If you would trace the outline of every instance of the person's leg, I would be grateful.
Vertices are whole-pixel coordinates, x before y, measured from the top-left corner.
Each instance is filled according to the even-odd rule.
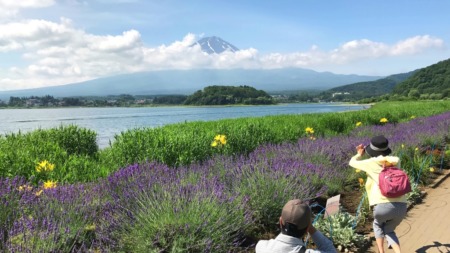
[[[401,249],[399,244],[393,244],[391,245],[393,250],[394,250],[395,253],[401,253]]]
[[[382,204],[379,204],[374,207],[373,215],[374,217],[373,226],[374,232],[379,253],[384,253],[384,246],[383,248],[384,243],[384,239],[385,235],[384,230],[384,223],[385,223],[387,219],[386,214],[387,213],[385,209]]]
[[[379,237],[381,238],[376,238],[376,240],[378,251],[380,253],[384,253],[384,237]]]
[[[394,230],[401,222],[405,217],[406,216],[407,208],[407,204],[405,203],[390,203],[392,204],[392,208],[390,208],[390,215],[388,215],[390,219],[385,222],[383,229],[385,235],[389,246],[390,244],[396,253],[400,253],[401,251],[399,240]]]

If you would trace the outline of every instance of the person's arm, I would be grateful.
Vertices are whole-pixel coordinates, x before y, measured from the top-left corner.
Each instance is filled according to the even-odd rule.
[[[357,154],[352,157],[349,163],[350,166],[356,169],[362,170],[363,171],[368,172],[368,166],[366,166],[372,163],[369,159],[361,160],[361,159],[364,153],[364,146],[361,144],[356,147]]]
[[[307,249],[306,252],[307,253],[335,253],[337,252],[331,240],[330,240],[326,237],[319,231],[315,229],[315,228],[311,223],[308,228],[308,233],[310,234],[313,241],[317,246],[317,249],[313,250],[314,249]]]

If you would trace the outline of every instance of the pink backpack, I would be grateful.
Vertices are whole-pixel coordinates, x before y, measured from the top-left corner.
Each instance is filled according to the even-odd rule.
[[[406,173],[402,170],[396,167],[384,167],[379,176],[379,187],[382,195],[389,198],[394,198],[399,197],[407,193],[411,192],[411,187],[409,179]]]

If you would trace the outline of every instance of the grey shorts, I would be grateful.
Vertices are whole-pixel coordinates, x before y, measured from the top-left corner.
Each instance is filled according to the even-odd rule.
[[[375,205],[373,214],[374,218],[373,226],[376,239],[386,237],[389,245],[395,244],[399,244],[399,241],[394,231],[396,227],[400,224],[403,219],[405,218],[407,210],[407,203],[397,202],[392,202],[388,203],[383,203]]]

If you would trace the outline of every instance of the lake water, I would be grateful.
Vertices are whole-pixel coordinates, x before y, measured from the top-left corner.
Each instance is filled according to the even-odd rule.
[[[293,114],[337,112],[366,109],[368,105],[328,104],[286,104],[262,106],[230,106],[198,107],[151,107],[129,108],[62,108],[40,109],[0,109],[0,134],[4,134],[21,131],[26,132],[41,128],[44,129],[73,124],[93,130],[97,133],[97,141],[100,148],[106,147],[116,134],[129,129],[145,127],[157,127],[173,123],[199,121],[209,121],[227,118],[256,117],[270,115]]]

